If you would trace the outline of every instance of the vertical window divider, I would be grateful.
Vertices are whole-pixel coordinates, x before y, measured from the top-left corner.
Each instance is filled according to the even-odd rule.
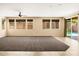
[[[52,25],[52,20],[50,18],[50,29],[52,29],[51,23]]]
[[[9,18],[7,21],[8,25],[7,24],[8,29],[10,29]]]
[[[25,28],[27,31],[27,18],[25,24]]]
[[[71,20],[71,36],[70,36],[72,39],[72,17]]]
[[[16,19],[14,19],[14,26],[16,30]]]

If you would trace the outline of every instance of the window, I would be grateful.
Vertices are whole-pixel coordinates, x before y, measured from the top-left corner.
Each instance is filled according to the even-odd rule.
[[[5,29],[5,19],[3,19],[2,22],[2,29]]]
[[[49,29],[50,27],[50,20],[48,19],[44,20],[43,21],[43,29]]]
[[[10,29],[14,29],[14,19],[9,19],[9,27]]]
[[[16,29],[25,29],[26,22],[25,19],[16,19]]]
[[[27,29],[33,29],[33,19],[27,19]]]
[[[59,20],[52,20],[52,25],[51,25],[54,30],[54,28],[57,29],[59,28]]]

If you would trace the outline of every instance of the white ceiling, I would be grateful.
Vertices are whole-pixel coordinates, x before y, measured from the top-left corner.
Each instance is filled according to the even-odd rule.
[[[56,17],[54,16],[58,17],[67,16],[74,13],[79,11],[79,4],[75,3],[71,4],[66,4],[62,3],[64,4],[58,3],[59,4],[53,3],[0,3],[0,16],[18,16],[20,10],[22,13],[22,15],[29,16],[52,16]]]

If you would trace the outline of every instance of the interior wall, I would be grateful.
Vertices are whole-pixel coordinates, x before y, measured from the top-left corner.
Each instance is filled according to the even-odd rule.
[[[5,29],[2,29],[2,19],[4,19],[0,17],[0,38],[3,37],[7,36],[6,35],[6,22],[5,22],[4,26],[5,24]]]
[[[33,19],[33,29],[32,30],[28,30],[28,29],[10,29],[8,28],[9,27],[8,19],[12,19],[12,18],[9,17],[9,18],[7,18],[7,34],[8,36],[64,36],[64,18],[61,17],[60,18],[53,18],[53,17],[30,17],[30,18],[28,17],[25,18],[25,19]],[[50,29],[43,29],[43,27],[42,27],[42,19],[51,19],[52,20],[52,19],[59,19],[59,29],[51,29],[51,28]],[[13,19],[17,19],[17,18],[13,18]],[[22,19],[24,19],[23,17]],[[20,18],[21,19],[21,18]]]

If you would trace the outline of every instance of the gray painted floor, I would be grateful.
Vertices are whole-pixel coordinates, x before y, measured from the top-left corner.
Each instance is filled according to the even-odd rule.
[[[39,37],[8,37],[0,38],[0,51],[66,51],[69,47],[69,46],[62,42],[58,40],[53,37],[41,37],[37,36]]]

